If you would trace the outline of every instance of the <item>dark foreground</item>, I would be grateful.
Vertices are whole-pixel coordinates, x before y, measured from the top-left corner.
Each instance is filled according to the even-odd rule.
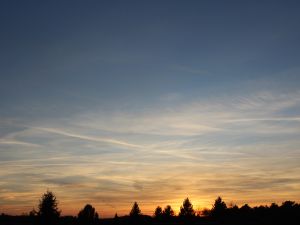
[[[295,215],[290,215],[290,217],[284,217],[281,215],[272,215],[272,217],[268,216],[254,217],[250,218],[250,217],[223,218],[199,217],[187,218],[173,217],[166,220],[162,219],[158,219],[148,216],[141,216],[138,218],[132,218],[128,216],[121,217],[108,219],[101,219],[96,223],[92,223],[91,225],[143,225],[141,224],[150,225],[298,225],[300,220],[300,214]],[[0,215],[0,225],[43,225],[43,223],[39,223],[37,219],[29,216],[16,216]],[[76,217],[70,216],[61,217],[57,223],[52,225],[81,225],[78,222]],[[86,225],[90,224],[88,223]]]

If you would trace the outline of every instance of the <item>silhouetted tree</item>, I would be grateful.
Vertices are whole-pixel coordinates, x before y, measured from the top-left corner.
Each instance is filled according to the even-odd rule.
[[[233,205],[233,204],[229,207],[231,208],[227,208],[226,213],[227,217],[229,217],[229,219],[234,220],[232,219],[236,220],[238,219],[239,213],[239,207],[237,205]]]
[[[160,206],[156,206],[158,207],[156,208],[154,214],[155,218],[161,218],[162,214],[162,208]]]
[[[137,203],[138,202],[134,202],[134,203],[130,212],[129,217],[130,215],[129,220],[129,224],[132,225],[136,225],[143,224],[143,223],[142,219],[141,214],[142,216],[141,211]]]
[[[174,212],[170,205],[167,205],[164,209],[162,215],[163,213],[163,216],[168,218],[174,216]]]
[[[38,213],[35,209],[34,207],[29,213],[28,215],[32,224],[37,224],[38,220],[37,222],[38,216],[37,218],[38,214]]]
[[[252,208],[247,204],[244,204],[240,209],[240,216],[247,220],[251,217],[252,212]]]
[[[279,207],[276,203],[272,203],[270,206],[270,209],[273,210],[278,210],[279,208]]]
[[[94,225],[99,223],[99,217],[97,212],[96,212],[94,207],[91,206],[93,205],[87,204],[78,214],[78,223],[81,225]]]
[[[113,220],[113,224],[115,224],[115,225],[119,224],[119,217],[117,213],[116,212]]]
[[[280,209],[278,205],[276,203],[272,203],[269,208],[269,213],[271,217],[275,220],[275,219],[277,220],[280,216],[280,212],[279,214]]]
[[[137,202],[134,202],[134,203],[129,215],[132,217],[137,217],[141,215],[141,210],[140,210],[138,205]]]
[[[42,197],[39,203],[39,209],[38,214],[40,221],[41,224],[49,224],[54,225],[58,223],[60,212],[58,209],[58,202],[55,196],[51,191],[47,191]]]
[[[191,217],[195,215],[195,210],[194,212],[193,206],[188,198],[186,198],[183,203],[184,204],[180,207],[180,211],[179,216],[187,217]]]
[[[211,215],[216,218],[219,218],[224,216],[226,212],[227,207],[225,202],[223,201],[221,197],[218,197],[215,201],[215,202],[211,211]]]
[[[248,204],[244,204],[240,209],[241,212],[246,213],[250,213],[252,209]]]
[[[286,210],[291,209],[295,206],[296,203],[293,201],[286,201],[282,203],[281,208],[284,209],[288,209]]]

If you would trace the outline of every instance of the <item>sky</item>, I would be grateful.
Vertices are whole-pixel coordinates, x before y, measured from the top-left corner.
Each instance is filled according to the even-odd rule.
[[[102,217],[128,214],[133,203],[137,201],[144,214],[152,215],[156,206],[164,207],[169,203],[177,213],[184,199],[188,196],[196,209],[210,208],[216,198],[221,195],[227,204],[265,205],[274,202],[279,204],[286,200],[300,201],[300,16],[300,3],[296,1],[156,1],[32,1],[3,0],[0,6],[0,212],[16,215],[28,212],[37,206],[42,194],[49,190],[53,191],[57,198],[63,215],[75,215],[88,203],[93,205]]]

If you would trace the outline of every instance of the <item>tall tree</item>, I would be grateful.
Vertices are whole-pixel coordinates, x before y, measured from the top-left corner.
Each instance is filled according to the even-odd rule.
[[[97,212],[96,212],[94,207],[91,206],[93,205],[87,204],[78,214],[78,221],[80,225],[93,225],[98,224],[99,220],[99,217]]]
[[[38,215],[40,219],[41,224],[45,224],[47,225],[49,224],[54,225],[58,223],[59,217],[61,212],[59,211],[58,206],[58,202],[55,195],[50,191],[47,191],[42,197],[39,203],[38,209],[39,207]]]
[[[174,216],[174,212],[170,205],[168,205],[164,208],[163,212],[163,216],[166,217],[170,217]]]
[[[224,202],[220,196],[215,200],[215,202],[211,211],[211,214],[212,216],[217,218],[222,217],[225,215],[227,207],[225,202]]]
[[[119,224],[119,217],[117,213],[116,212],[113,220],[113,224],[115,225]]]
[[[195,212],[193,208],[193,206],[188,198],[186,198],[183,203],[184,204],[180,207],[180,211],[179,216],[188,217],[190,217],[195,216]]]
[[[140,210],[138,205],[137,202],[134,202],[133,206],[130,212],[130,216],[133,217],[137,217],[141,215],[141,210]]]
[[[161,218],[162,214],[162,212],[163,212],[161,207],[160,206],[156,206],[158,207],[156,208],[154,214],[155,218]]]

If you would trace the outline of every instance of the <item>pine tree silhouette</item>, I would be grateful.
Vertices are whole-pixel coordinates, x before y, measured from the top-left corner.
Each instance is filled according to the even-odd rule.
[[[193,206],[188,198],[186,198],[183,203],[184,204],[180,207],[180,211],[179,216],[186,217],[191,217],[195,215],[195,210],[194,212]]]
[[[55,196],[51,191],[47,191],[42,197],[39,204],[39,209],[38,214],[40,221],[41,224],[52,225],[54,225],[58,223],[59,217],[61,212],[59,211],[58,206],[58,202]]]

